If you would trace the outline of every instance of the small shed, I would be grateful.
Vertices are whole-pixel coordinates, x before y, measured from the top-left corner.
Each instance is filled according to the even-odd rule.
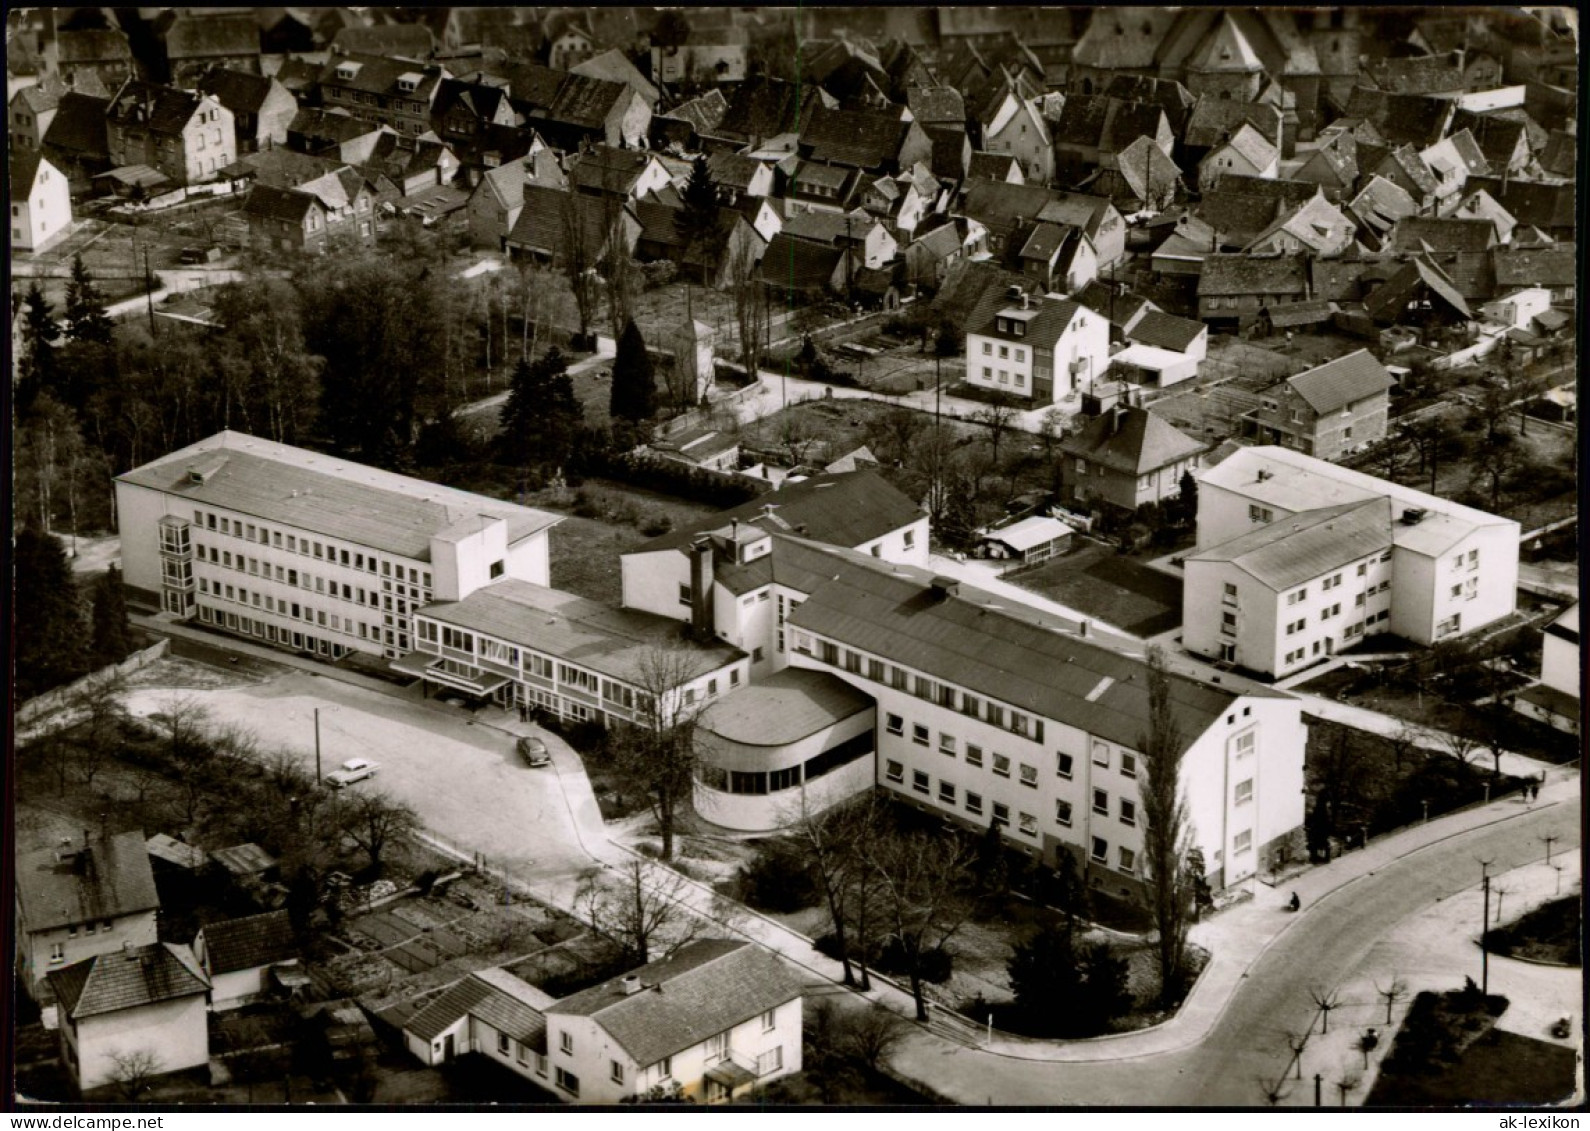
[[[181,874],[192,875],[204,869],[209,856],[203,849],[179,840],[167,834],[159,833],[146,839],[146,850],[152,861]]]
[[[1073,532],[1069,526],[1054,517],[1033,516],[1018,521],[1010,525],[987,533],[984,543],[988,556],[999,559],[1014,558],[1026,565],[1044,561],[1059,553]]]
[[[272,855],[257,844],[250,843],[210,852],[210,858],[237,879],[261,879],[279,863]]]

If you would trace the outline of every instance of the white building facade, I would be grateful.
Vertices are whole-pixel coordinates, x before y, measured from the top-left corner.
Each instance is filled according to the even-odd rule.
[[[70,232],[72,225],[72,212],[69,182],[65,175],[36,151],[26,150],[14,154],[10,162],[11,245],[14,251],[36,252],[50,247]]]
[[[1091,388],[1110,366],[1109,325],[1104,317],[1068,299],[1048,295],[998,294],[985,298],[967,322],[966,380],[969,384],[1039,406],[1057,403],[1072,393]]]

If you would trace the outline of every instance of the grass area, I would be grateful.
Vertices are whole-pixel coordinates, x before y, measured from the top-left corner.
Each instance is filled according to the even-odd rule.
[[[879,1071],[856,1067],[830,1080],[822,1080],[815,1071],[806,1071],[779,1078],[752,1096],[746,1103],[760,1106],[781,1107],[829,1106],[834,1107],[894,1107],[933,1106],[935,1101],[904,1083]]]
[[[1412,1005],[1366,1102],[1367,1107],[1450,1107],[1462,1105],[1557,1103],[1574,1094],[1576,1052],[1570,1048],[1494,1029],[1495,1018],[1506,1009],[1507,999],[1493,996],[1482,1001],[1478,992],[1455,991],[1444,994],[1421,993]]]
[[[1006,579],[1026,589],[1139,636],[1153,636],[1177,628],[1182,622],[1181,586],[1175,577],[1116,553],[1113,548],[1079,537],[1073,537],[1066,552],[1050,561],[1007,575]]]
[[[1533,909],[1512,922],[1489,931],[1490,950],[1501,955],[1561,965],[1577,967],[1581,965],[1582,896],[1576,895],[1552,900]]]

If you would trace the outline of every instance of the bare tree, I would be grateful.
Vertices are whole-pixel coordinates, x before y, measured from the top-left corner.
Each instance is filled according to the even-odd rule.
[[[1339,1093],[1341,1106],[1346,1107],[1346,1096],[1360,1085],[1361,1079],[1358,1074],[1350,1072],[1345,1073],[1333,1082]]]
[[[1181,788],[1181,764],[1184,753],[1182,732],[1171,702],[1171,675],[1164,652],[1156,646],[1147,651],[1147,729],[1138,740],[1146,769],[1140,794],[1146,825],[1144,840],[1158,941],[1161,1003],[1168,1005],[1179,997],[1185,972],[1185,953],[1189,898],[1182,863],[1188,852],[1190,839],[1186,807]]]
[[[1487,485],[1490,510],[1494,512],[1500,508],[1504,493],[1503,488],[1513,475],[1527,466],[1529,461],[1526,449],[1507,432],[1499,432],[1490,437],[1475,450],[1473,457],[1476,481]]]
[[[639,859],[632,859],[611,875],[596,869],[582,877],[575,896],[575,905],[593,929],[619,945],[626,963],[637,966],[666,955],[698,936],[703,923],[680,899],[685,889],[685,880],[665,867],[650,865]]]
[[[1342,1004],[1339,991],[1335,989],[1327,989],[1316,986],[1310,988],[1308,992],[1311,1000],[1318,1010],[1321,1017],[1321,1035],[1328,1034],[1328,1019],[1331,1012]]]
[[[184,821],[190,823],[194,820],[200,802],[211,784],[217,748],[210,738],[210,714],[207,708],[190,695],[172,695],[161,704],[161,710],[149,717],[157,724],[166,743],[166,754],[181,790]]]
[[[1304,1051],[1312,1034],[1312,1027],[1310,1029],[1300,1033],[1294,1030],[1286,1030],[1284,1034],[1287,1045],[1292,1054],[1297,1079],[1302,1080],[1302,1067],[1301,1058]]]
[[[124,1101],[128,1103],[136,1103],[149,1089],[154,1078],[161,1074],[161,1058],[148,1048],[113,1052],[109,1057],[111,1068],[109,1078]]]
[[[972,419],[987,427],[993,454],[994,462],[998,463],[1000,443],[1003,437],[1014,425],[1018,410],[1016,402],[1006,395],[996,393],[994,399],[973,414]]]
[[[826,1015],[818,1027],[826,1037],[826,1050],[877,1072],[910,1031],[903,1018],[888,1009],[863,1000],[852,1003],[825,998],[816,1007],[815,1012]]]
[[[352,799],[341,806],[341,830],[368,858],[372,870],[380,871],[383,851],[394,841],[410,835],[422,827],[419,818],[412,808],[381,792],[358,792]]]
[[[752,249],[750,240],[738,240],[731,245],[728,269],[741,362],[750,382],[758,380],[763,351],[767,343],[770,317],[768,292],[759,279],[760,264]]]
[[[1439,740],[1444,751],[1462,763],[1467,764],[1472,756],[1484,748],[1473,736],[1463,732],[1453,731],[1444,731],[1439,733]]]
[[[865,855],[882,829],[886,803],[871,791],[849,804],[819,812],[810,811],[803,790],[798,811],[783,815],[787,834],[799,850],[822,893],[835,937],[846,986],[857,982],[851,952],[850,924],[869,893],[860,874],[867,871]],[[871,989],[865,962],[858,964],[862,990]]]
[[[867,861],[876,877],[885,930],[897,948],[909,979],[919,1022],[928,1020],[922,979],[929,955],[943,949],[973,911],[971,864],[975,853],[964,838],[919,832],[892,833],[879,839],[867,854]]]
[[[1260,1077],[1257,1081],[1268,1105],[1273,1107],[1277,1106],[1290,1096],[1290,1089],[1286,1087],[1286,1078],[1284,1074],[1272,1080],[1266,1077]]]
[[[584,221],[577,194],[571,189],[562,200],[562,240],[558,255],[559,264],[567,279],[576,308],[581,338],[588,337],[600,297],[601,280],[596,272],[599,249],[591,247],[590,234]]]
[[[1392,1017],[1394,1006],[1406,998],[1409,991],[1408,984],[1393,973],[1391,983],[1383,989],[1376,980],[1375,985],[1377,994],[1384,1002],[1386,1006],[1386,1017],[1385,1024],[1389,1026],[1392,1022]]]
[[[699,654],[685,647],[653,646],[640,656],[635,681],[637,687],[634,725],[616,725],[610,733],[608,745],[611,763],[628,790],[646,795],[657,822],[662,842],[662,860],[672,860],[679,817],[688,810],[701,746],[706,741],[697,723],[706,700],[686,687],[701,674]]]

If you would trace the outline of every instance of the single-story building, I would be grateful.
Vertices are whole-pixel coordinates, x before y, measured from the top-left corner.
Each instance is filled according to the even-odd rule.
[[[193,953],[211,982],[210,1009],[216,1012],[231,1010],[258,1000],[274,987],[269,973],[279,965],[298,965],[299,949],[287,910],[278,910],[206,925],[199,930],[193,944]]]
[[[1057,519],[1045,516],[1030,516],[1000,529],[988,531],[984,539],[984,546],[989,557],[1000,559],[1016,559],[1026,565],[1047,560],[1060,552],[1073,532],[1071,527]]]

